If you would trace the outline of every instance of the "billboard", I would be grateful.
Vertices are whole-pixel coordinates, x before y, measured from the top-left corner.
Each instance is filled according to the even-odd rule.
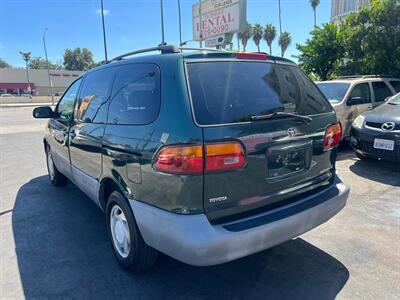
[[[212,37],[224,35],[226,33],[233,33],[246,29],[246,0],[205,0],[201,2],[201,18],[200,17],[200,7],[199,2],[192,6],[193,24],[193,40],[199,41],[207,39]],[[202,32],[202,37],[200,37],[200,32]],[[202,20],[200,25],[200,18]]]

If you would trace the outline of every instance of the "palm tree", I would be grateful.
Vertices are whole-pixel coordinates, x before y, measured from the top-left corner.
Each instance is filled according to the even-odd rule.
[[[282,34],[279,38],[278,42],[281,48],[281,56],[284,57],[284,54],[290,44],[291,44],[292,40],[292,39],[289,33],[285,31]]]
[[[314,27],[316,27],[316,9],[320,2],[320,0],[310,0],[310,3],[312,7],[314,14]]]
[[[253,40],[257,47],[258,48],[258,52],[260,52],[260,45],[259,47],[260,42],[263,37],[264,31],[264,29],[261,24],[257,23],[256,23],[253,28],[252,35],[253,33]]]
[[[240,51],[240,42],[242,38],[242,33],[241,32],[237,32],[237,36],[236,34],[237,38],[237,41],[238,51]]]
[[[247,28],[243,31],[241,33],[241,40],[244,53],[246,50],[246,48],[248,41],[252,36],[252,25],[249,23],[247,23]]]
[[[276,37],[276,28],[272,23],[268,23],[265,27],[263,37],[269,47],[270,56],[271,54],[272,56],[272,43],[273,41]]]

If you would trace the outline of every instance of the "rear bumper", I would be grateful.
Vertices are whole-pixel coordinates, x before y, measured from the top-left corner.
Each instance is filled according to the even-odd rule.
[[[349,187],[336,178],[335,183],[325,190],[291,204],[260,215],[226,224],[212,225],[204,214],[190,215],[179,215],[162,210],[134,200],[129,200],[139,228],[146,243],[152,247],[178,260],[191,265],[202,266],[215,265],[234,260],[269,248],[296,237],[325,222],[335,215],[345,206],[349,191]],[[248,226],[253,220],[264,220],[265,225],[255,221],[253,228]],[[298,203],[302,205],[303,209],[299,211],[293,210]],[[315,203],[312,207],[303,205],[308,201]],[[293,214],[287,214],[288,210],[293,211]],[[319,202],[315,202],[315,199],[323,199]],[[244,228],[241,224],[247,224]],[[330,193],[325,197],[325,193]]]

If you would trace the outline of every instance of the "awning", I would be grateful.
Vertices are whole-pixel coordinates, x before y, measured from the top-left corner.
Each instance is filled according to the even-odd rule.
[[[13,90],[17,89],[26,90],[28,89],[28,83],[0,83],[0,89]],[[32,83],[30,83],[31,88],[34,89],[35,89],[35,85]]]

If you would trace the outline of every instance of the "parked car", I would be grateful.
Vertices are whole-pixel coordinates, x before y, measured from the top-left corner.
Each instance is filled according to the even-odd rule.
[[[32,99],[32,95],[30,94],[22,94],[19,96],[23,97],[27,97],[26,98]]]
[[[337,79],[333,80],[318,82],[317,85],[328,99],[334,108],[339,118],[342,128],[342,138],[348,138],[350,133],[351,125],[358,115],[371,110],[384,103],[385,99],[395,94],[400,91],[400,79],[387,76],[363,75],[357,75],[351,76],[338,77]]]
[[[159,251],[188,264],[199,266],[216,265],[255,253],[291,239],[325,222],[339,212],[345,205],[350,188],[336,176],[335,164],[341,129],[333,108],[317,88],[294,63],[286,59],[260,54],[198,51],[184,52],[175,46],[162,46],[151,49],[161,50],[161,54],[136,56],[129,59],[122,59],[134,53],[121,56],[80,76],[67,90],[53,111],[50,107],[35,108],[32,114],[36,118],[49,118],[44,143],[50,181],[55,185],[65,184],[68,178],[84,192],[105,212],[108,231],[115,255],[122,267],[134,271],[146,269],[155,263]]]
[[[389,100],[383,105],[369,112],[363,114],[356,118],[352,126],[350,138],[350,143],[356,154],[361,160],[367,160],[382,159],[400,163],[400,93],[398,93]]]
[[[63,96],[64,93],[62,92],[57,92],[56,91],[55,96]]]
[[[13,98],[14,96],[13,95],[8,93],[3,93],[5,94],[2,94],[1,93],[0,98]]]

